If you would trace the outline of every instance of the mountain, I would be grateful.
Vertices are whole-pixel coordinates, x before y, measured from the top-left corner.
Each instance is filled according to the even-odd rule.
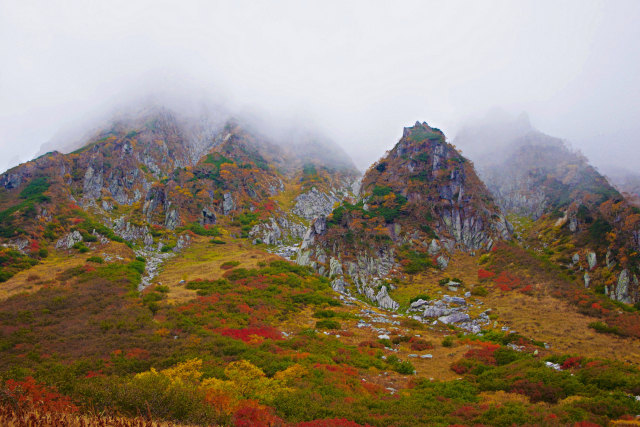
[[[0,175],[0,425],[233,425],[244,426],[583,425],[632,425],[640,409],[640,315],[636,283],[638,212],[578,153],[532,127],[525,116],[500,128],[500,114],[460,133],[455,143],[465,147],[465,156],[436,128],[420,122],[405,129],[400,140],[361,176],[342,149],[302,120],[276,129],[266,121],[231,116],[218,109],[191,111],[155,106],[123,112],[55,145],[62,151],[51,151]]]
[[[456,139],[456,143],[465,146],[473,144],[472,137],[487,141],[490,135],[509,135],[508,144],[500,140],[495,156],[478,158],[477,163],[482,176],[496,201],[513,222],[522,224],[519,235],[527,244],[546,253],[555,261],[583,277],[586,286],[594,286],[614,299],[628,303],[639,301],[638,277],[640,262],[638,257],[640,228],[639,210],[628,200],[578,152],[570,150],[562,140],[547,135],[530,127],[507,123],[495,123],[489,132],[486,128],[466,128]],[[521,129],[518,133],[513,134],[513,129]]]
[[[510,226],[501,215],[490,194],[475,172],[472,164],[447,143],[443,132],[424,123],[416,123],[413,127],[405,128],[401,139],[387,155],[371,167],[364,176],[358,200],[347,201],[335,208],[329,216],[316,219],[302,243],[297,262],[302,265],[310,265],[320,273],[333,277],[333,288],[344,292],[351,281],[359,293],[387,308],[398,309],[398,304],[390,298],[382,281],[407,273],[412,274],[430,267],[446,268],[451,254],[457,250],[467,251],[490,250],[496,241],[508,239],[510,235]]]

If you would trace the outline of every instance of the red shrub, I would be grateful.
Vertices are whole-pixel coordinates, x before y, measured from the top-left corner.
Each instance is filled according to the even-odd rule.
[[[369,427],[369,424],[362,425],[346,419],[342,418],[334,418],[332,419],[315,420],[306,422],[301,422],[296,425],[298,427]]]
[[[137,348],[132,348],[126,353],[126,357],[132,359],[137,359],[144,360],[148,359],[150,355],[148,351],[143,349]]]
[[[5,384],[5,392],[11,399],[19,404],[22,409],[34,408],[44,412],[59,412],[70,413],[77,412],[78,408],[74,405],[69,397],[60,394],[56,392],[55,388],[50,388],[42,384],[38,384],[33,377],[26,377],[23,381],[7,380]]]
[[[366,340],[361,342],[357,345],[360,347],[364,347],[375,348],[384,349],[384,345],[381,343],[377,341],[370,340]]]
[[[264,327],[250,327],[237,329],[231,328],[223,329],[219,331],[220,334],[226,336],[246,342],[254,341],[258,337],[275,340],[283,340],[281,332],[272,327],[266,326]]]
[[[423,339],[412,337],[409,341],[411,350],[416,351],[422,351],[427,350],[435,348],[434,347],[431,343]]]
[[[511,389],[511,392],[521,394],[528,396],[532,403],[543,401],[549,403],[556,403],[561,397],[562,390],[555,387],[546,385],[540,381],[538,382],[533,382],[523,379],[514,382]]]
[[[563,370],[573,368],[579,368],[581,367],[583,358],[579,357],[569,357],[563,362],[562,367]]]
[[[452,413],[451,415],[461,418],[465,420],[470,420],[478,416],[479,415],[479,411],[477,407],[466,405],[464,405],[459,408]]]
[[[495,365],[496,361],[494,356],[494,352],[500,347],[497,345],[488,345],[478,348],[470,349],[464,356],[465,358],[470,359],[474,359],[484,364],[489,365]]]
[[[483,280],[493,278],[495,275],[496,274],[492,272],[481,268],[479,269],[478,270],[478,280]]]
[[[459,375],[462,375],[468,372],[469,371],[469,367],[465,365],[457,363],[455,363],[450,366],[451,371],[452,370]]]
[[[234,425],[240,427],[268,427],[276,425],[282,425],[283,421],[274,414],[273,408],[261,405],[256,401],[251,400],[247,400],[238,408],[234,414]]]

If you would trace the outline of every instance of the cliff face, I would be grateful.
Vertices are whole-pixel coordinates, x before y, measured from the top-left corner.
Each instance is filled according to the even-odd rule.
[[[298,263],[314,266],[320,273],[334,277],[334,287],[342,291],[352,282],[358,292],[389,309],[397,306],[387,295],[387,287],[380,285],[385,277],[430,266],[446,268],[451,253],[457,250],[472,252],[491,249],[496,241],[510,238],[510,228],[484,185],[477,176],[471,163],[446,141],[442,132],[423,123],[416,123],[413,127],[405,128],[402,138],[386,156],[371,167],[364,176],[358,200],[344,203],[327,216],[318,218],[308,231],[301,246]]]
[[[331,142],[318,137],[306,153],[304,141],[297,141],[294,148],[287,145],[289,141],[277,141],[256,132],[236,121],[219,120],[215,117],[186,118],[163,108],[153,108],[108,123],[81,147],[70,154],[52,152],[0,174],[0,235],[6,243],[22,250],[33,242],[63,242],[57,247],[65,249],[82,241],[73,231],[91,233],[96,227],[102,230],[101,235],[108,235],[146,248],[179,247],[185,244],[184,234],[195,229],[202,233],[222,220],[240,228],[239,235],[276,246],[300,240],[315,214],[330,212],[334,204],[351,192],[351,185],[359,174],[348,157],[334,150],[335,164],[328,159],[310,159],[323,143],[332,151]],[[83,224],[93,225],[83,231]]]

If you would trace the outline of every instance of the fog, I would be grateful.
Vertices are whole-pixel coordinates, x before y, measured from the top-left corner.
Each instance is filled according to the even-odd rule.
[[[458,129],[497,106],[514,115],[526,111],[534,128],[569,141],[596,164],[635,169],[640,159],[640,4],[636,1],[327,1],[307,2],[191,1],[0,1],[0,170],[32,158],[44,143],[61,144],[80,135],[106,115],[149,96],[180,108],[205,102],[235,114],[253,114],[280,127],[315,128],[340,144],[362,170],[390,149],[402,133],[402,127],[419,120],[441,128],[452,141]]]

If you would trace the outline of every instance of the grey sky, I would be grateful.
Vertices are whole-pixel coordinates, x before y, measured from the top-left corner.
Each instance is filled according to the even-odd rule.
[[[355,1],[202,1],[56,1],[0,0],[0,168],[27,160],[58,131],[79,125],[105,107],[157,90],[188,94],[196,99],[206,93],[239,108],[261,109],[280,121],[298,120],[313,123],[345,148],[363,170],[392,146],[401,135],[402,127],[420,120],[442,128],[452,140],[461,121],[498,105],[512,112],[528,111],[532,124],[544,132],[567,139],[597,164],[638,165],[640,153],[640,1]]]

